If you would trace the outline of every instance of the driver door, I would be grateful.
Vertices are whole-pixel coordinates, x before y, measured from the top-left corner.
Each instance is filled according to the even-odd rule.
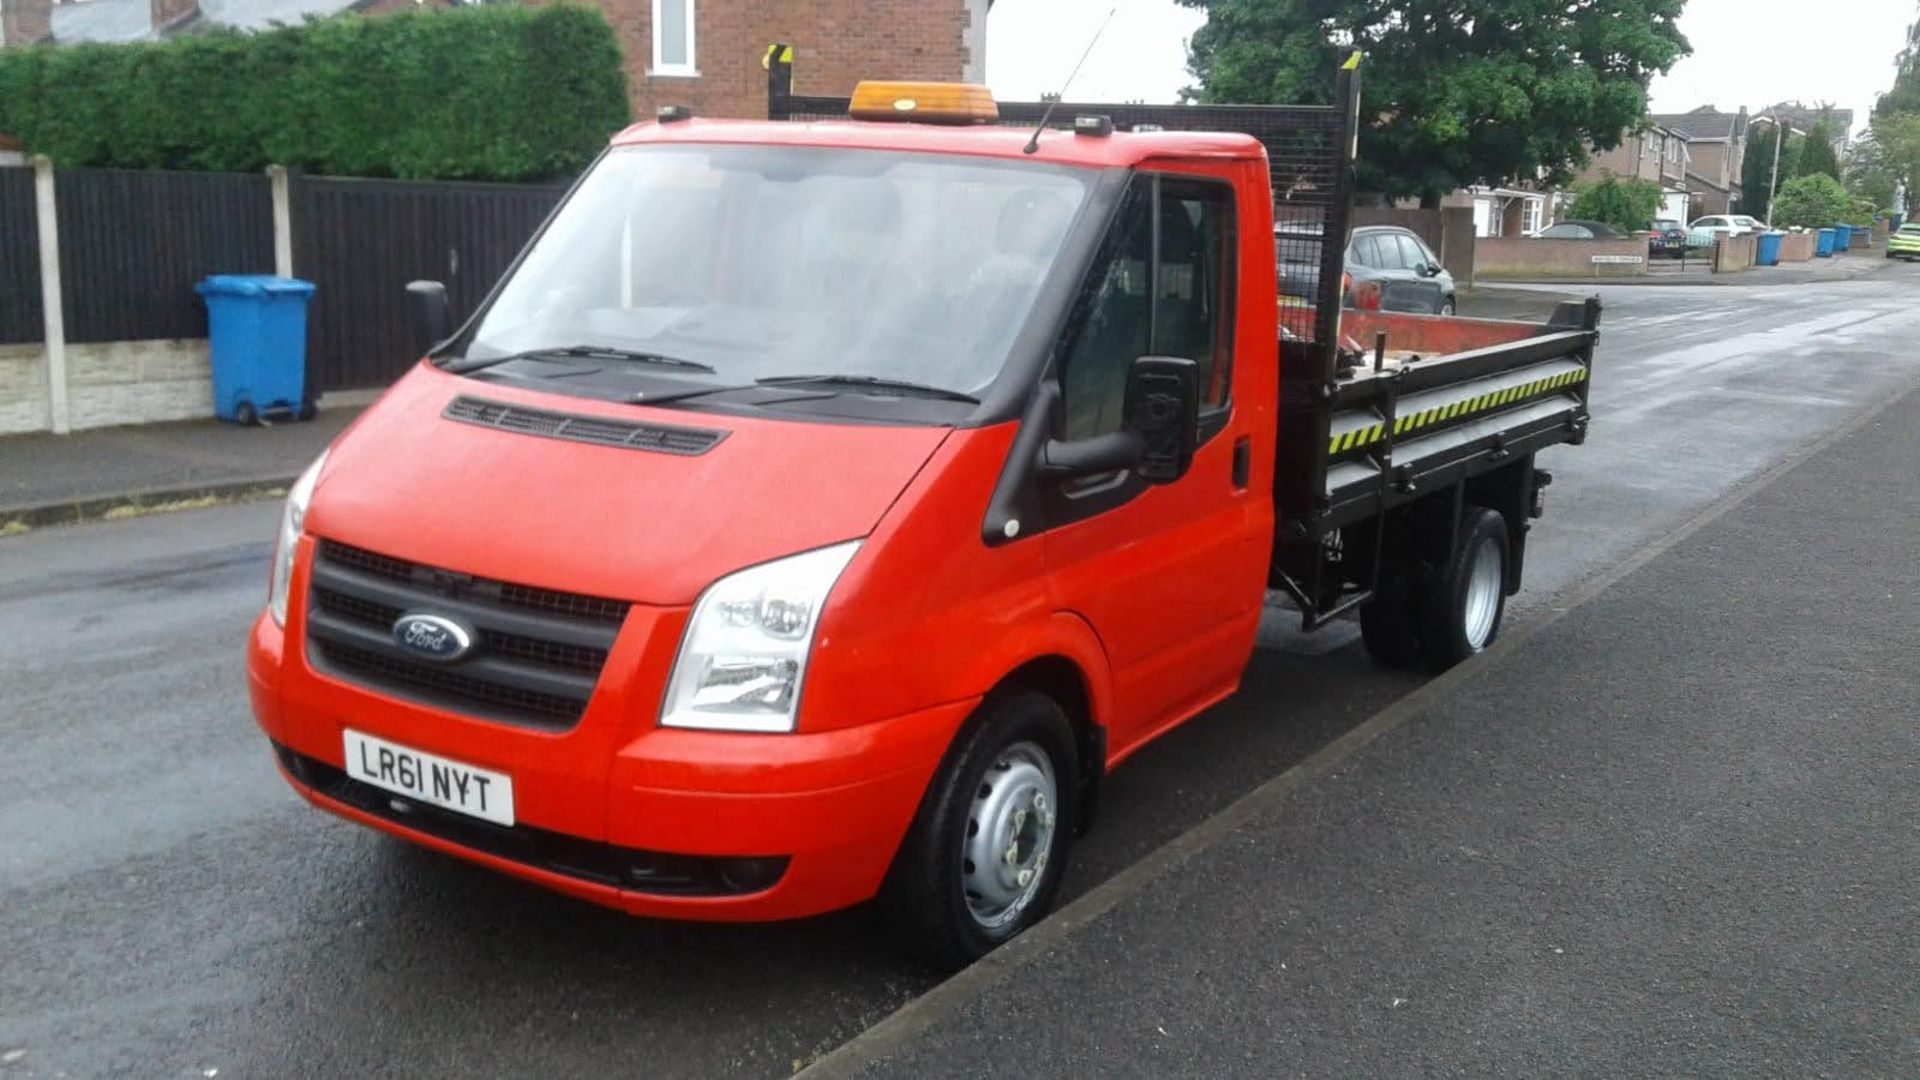
[[[1136,176],[1085,285],[1058,352],[1062,405],[1054,436],[1078,440],[1119,430],[1129,367],[1139,355],[1183,356],[1200,364],[1200,440],[1188,472],[1174,483],[1150,486],[1125,471],[1068,482],[1050,493],[1046,553],[1055,609],[1085,618],[1104,644],[1115,678],[1116,711],[1109,728],[1109,746],[1116,755],[1232,690],[1249,654],[1262,603],[1271,521],[1270,494],[1250,486],[1251,432],[1249,409],[1236,408],[1233,395],[1236,342],[1240,223],[1266,220],[1236,206],[1237,188],[1226,182],[1238,165],[1222,164],[1217,172],[1143,172]]]

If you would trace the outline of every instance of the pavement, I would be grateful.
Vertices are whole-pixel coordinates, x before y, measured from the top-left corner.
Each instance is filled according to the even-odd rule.
[[[1920,893],[1920,662],[1915,505],[1920,503],[1920,394],[1908,392],[1785,470],[1719,504],[1569,607],[1420,690],[818,1064],[818,1076],[1680,1076],[1920,1076]]]
[[[1492,282],[1488,284],[1535,284],[1565,287],[1600,285],[1623,287],[1739,287],[1800,286],[1848,281],[1897,267],[1897,261],[1884,258],[1884,249],[1865,249],[1825,259],[1816,259],[1767,267],[1757,266],[1735,273],[1715,274],[1703,263],[1651,263],[1647,275],[1614,275],[1586,278],[1557,278]]]
[[[241,645],[263,602],[278,506],[254,502],[29,531],[0,539],[0,883],[0,1080],[70,1076],[242,1077],[651,1075],[777,1077],[816,1060],[940,985],[938,977],[901,959],[866,911],[774,926],[692,926],[627,919],[407,846],[311,810],[285,787],[248,712]],[[1869,410],[1915,386],[1920,265],[1850,283],[1791,289],[1596,289],[1605,304],[1589,443],[1547,453],[1549,515],[1531,535],[1527,586],[1510,607],[1510,645],[1571,625],[1556,616],[1595,581]],[[1315,790],[1315,805],[1355,854],[1406,850],[1405,865],[1339,867],[1346,896],[1388,899],[1461,887],[1407,844],[1402,804],[1375,798],[1376,770],[1334,782],[1300,766],[1347,739],[1436,757],[1404,762],[1407,799],[1423,771],[1459,770],[1457,815],[1478,808],[1552,822],[1544,772],[1596,766],[1534,753],[1521,730],[1479,721],[1504,739],[1473,742],[1474,760],[1387,738],[1381,726],[1425,681],[1370,665],[1349,622],[1303,636],[1289,610],[1273,607],[1239,694],[1145,748],[1109,778],[1100,822],[1076,847],[1064,891],[1069,904],[1121,880],[1159,877],[1155,852],[1211,836],[1239,800],[1278,778],[1347,785],[1354,798]],[[1571,869],[1630,880],[1677,881],[1667,817],[1647,818],[1665,829],[1638,849],[1512,843],[1473,870],[1537,883],[1540,911],[1574,910],[1593,882]],[[1658,662],[1612,633],[1585,641],[1573,666],[1594,676],[1594,696],[1619,693],[1620,672],[1679,693],[1708,672]],[[1344,929],[1312,938],[1320,948],[1378,930],[1349,907],[1305,907],[1317,894],[1279,894],[1284,910],[1250,894],[1244,905],[1299,920],[1338,916]],[[1824,522],[1835,561],[1860,562],[1872,523],[1845,516]],[[1874,666],[1900,639],[1875,620],[1880,639],[1851,661],[1806,649],[1811,673],[1846,663]],[[1887,843],[1846,872],[1865,882],[1905,868],[1906,848]],[[1723,922],[1687,922],[1695,947],[1751,948]],[[1800,808],[1830,832],[1862,816],[1855,800]],[[1128,946],[1177,966],[1144,923]],[[1655,811],[1666,765],[1631,780]],[[1543,698],[1522,696],[1529,722],[1557,732]],[[1764,771],[1726,734],[1734,776]],[[1619,893],[1621,918],[1671,894]],[[1737,626],[1766,642],[1772,606]],[[1711,1019],[1728,998],[1677,1003]],[[1511,302],[1553,302],[1553,290],[1516,290]],[[1750,931],[1799,932],[1799,923],[1756,921]],[[1698,767],[1697,747],[1679,746],[1673,760]],[[1385,1072],[1429,1072],[1414,1058]],[[1504,810],[1501,791],[1533,792]],[[1666,605],[1693,602],[1681,582]],[[1876,1016],[1835,1013],[1866,1029]]]
[[[370,393],[329,394],[314,421],[242,427],[213,419],[86,430],[63,436],[43,434],[0,437],[0,527],[38,526],[96,518],[117,508],[240,496],[286,486],[372,400]]]

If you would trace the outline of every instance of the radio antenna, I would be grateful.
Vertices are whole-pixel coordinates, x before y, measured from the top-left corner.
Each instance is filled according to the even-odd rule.
[[[1023,153],[1032,154],[1036,152],[1041,134],[1045,131],[1053,113],[1065,96],[1073,81],[1093,50],[1099,39],[1117,11],[1119,5],[1115,3],[1092,36],[1079,60],[1068,76],[1059,93],[1048,104],[1028,143],[1023,148]]]

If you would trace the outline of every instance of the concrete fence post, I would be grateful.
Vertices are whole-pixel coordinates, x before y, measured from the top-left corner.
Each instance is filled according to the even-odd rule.
[[[54,163],[45,155],[35,155],[32,160],[35,177],[37,230],[43,315],[45,367],[48,387],[49,427],[56,434],[65,435],[71,431],[64,335]]]
[[[293,278],[293,261],[290,186],[289,171],[283,166],[274,163],[266,168],[266,173],[270,180],[273,216],[275,273],[280,278]]]

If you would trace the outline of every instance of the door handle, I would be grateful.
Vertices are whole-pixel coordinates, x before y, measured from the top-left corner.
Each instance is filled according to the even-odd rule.
[[[1251,458],[1250,436],[1242,436],[1235,441],[1232,462],[1232,483],[1237,490],[1244,490],[1249,482]]]

